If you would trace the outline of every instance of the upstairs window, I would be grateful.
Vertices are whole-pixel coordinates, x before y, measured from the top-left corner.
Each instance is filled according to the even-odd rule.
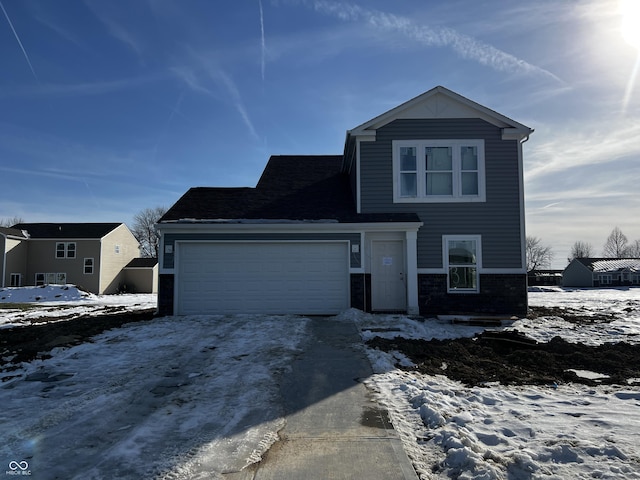
[[[62,259],[65,258],[76,258],[76,242],[56,242],[56,258]]]
[[[484,140],[435,140],[393,141],[394,195],[394,203],[427,202],[481,202],[486,201],[484,169]]]

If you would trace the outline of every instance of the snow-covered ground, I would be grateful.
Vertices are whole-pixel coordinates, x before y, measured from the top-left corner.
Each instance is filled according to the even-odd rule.
[[[403,439],[405,448],[421,478],[502,479],[552,478],[557,479],[599,478],[606,479],[640,479],[640,388],[625,386],[588,387],[576,384],[519,387],[495,385],[469,388],[444,376],[428,376],[396,369],[395,364],[410,363],[401,355],[367,350],[376,374],[368,380],[368,386],[377,392],[379,401],[388,408],[395,427]],[[566,290],[558,288],[530,292],[529,305],[585,310],[586,314],[615,314],[614,322],[579,326],[556,317],[516,321],[504,329],[516,329],[540,341],[560,336],[566,340],[594,345],[605,342],[640,343],[640,289]],[[424,339],[472,336],[483,328],[444,324],[436,321],[419,323],[403,317],[368,315],[350,310],[343,315],[354,320],[359,326],[365,339],[374,336],[420,338]]]
[[[286,373],[293,356],[303,348],[308,319],[292,316],[169,316],[127,325],[95,337],[92,342],[51,352],[53,357],[24,364],[16,371],[1,373],[0,396],[0,461],[18,470],[26,463],[34,478],[163,478],[170,479],[216,478],[256,461],[277,438],[277,433],[284,423],[277,381],[279,375]],[[575,384],[511,387],[496,385],[468,388],[443,376],[430,376],[398,370],[394,364],[408,361],[400,355],[365,349],[376,372],[366,383],[385,405],[421,478],[504,479],[554,478],[640,478],[640,388],[625,386],[587,387]],[[508,325],[543,341],[558,334],[569,341],[612,342],[622,340],[640,342],[640,289],[574,290],[553,289],[530,293],[530,305],[563,307],[617,315],[615,322],[580,326],[552,317],[535,320],[520,320]],[[337,318],[357,324],[364,340],[376,336],[419,338],[471,337],[483,328],[432,320],[421,322],[399,315],[370,315],[351,309]],[[87,298],[73,301],[81,308]],[[44,303],[30,314],[49,307]]]
[[[157,295],[151,294],[96,295],[82,291],[71,285],[46,285],[48,286],[14,288],[10,287],[0,288],[0,329],[20,325],[28,325],[34,322],[49,321],[64,321],[86,315],[97,315],[116,307],[126,308],[128,310],[140,310],[156,308],[157,304]],[[16,304],[21,304],[23,308],[19,308]]]

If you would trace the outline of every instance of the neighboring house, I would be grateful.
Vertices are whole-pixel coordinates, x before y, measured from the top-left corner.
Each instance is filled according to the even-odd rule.
[[[26,273],[27,246],[28,234],[20,229],[0,227],[0,251],[2,254],[0,265],[0,287],[9,286],[22,286],[23,282],[23,278]]]
[[[563,286],[570,287],[599,287],[622,286],[640,286],[640,259],[636,258],[578,258],[571,261],[563,272]]]
[[[533,270],[528,272],[528,286],[558,286],[562,285],[562,270]]]
[[[121,223],[22,223],[9,228],[0,229],[0,246],[4,245],[2,261],[2,286],[24,286],[52,284],[74,284],[86,291],[99,294],[117,293],[120,289],[124,278],[123,269],[139,255],[139,243],[125,224]]]
[[[131,293],[157,293],[158,277],[158,262],[157,258],[135,258],[123,268],[120,288],[122,292]]]
[[[230,313],[273,313],[332,314],[350,307],[377,312],[407,312],[411,314],[527,314],[522,144],[534,130],[442,87],[437,87],[347,132],[343,156],[272,156],[255,188],[192,188],[168,210],[156,226],[161,237],[159,284],[159,308],[161,314]]]

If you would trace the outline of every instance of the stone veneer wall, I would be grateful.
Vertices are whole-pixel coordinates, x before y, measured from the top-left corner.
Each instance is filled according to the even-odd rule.
[[[371,274],[351,274],[350,277],[351,299],[351,308],[354,308],[368,312],[371,311]]]
[[[527,279],[526,274],[498,274],[480,275],[480,292],[467,294],[461,293],[447,293],[447,274],[419,274],[418,279],[419,305],[421,315],[513,315],[521,317],[526,316],[528,307],[527,296]]]
[[[158,312],[160,316],[174,315],[174,280],[175,278],[173,274],[160,274],[158,284]]]

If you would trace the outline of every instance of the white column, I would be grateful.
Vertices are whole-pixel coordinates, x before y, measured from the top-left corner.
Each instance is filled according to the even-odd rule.
[[[419,314],[418,291],[417,262],[417,231],[407,231],[406,234],[407,273],[406,277],[407,293],[407,310],[408,314],[415,315]]]

